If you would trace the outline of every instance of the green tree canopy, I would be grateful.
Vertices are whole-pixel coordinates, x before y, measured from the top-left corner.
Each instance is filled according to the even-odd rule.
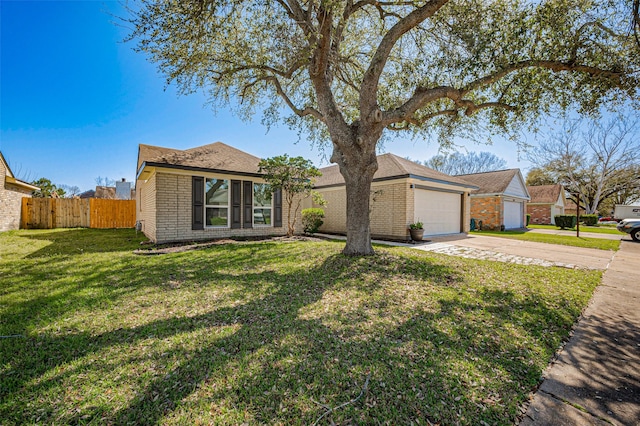
[[[40,190],[32,191],[32,196],[38,198],[46,198],[51,197],[60,198],[64,197],[66,193],[64,189],[52,183],[49,179],[43,177],[30,183],[40,188]]]
[[[552,172],[547,169],[543,167],[537,167],[529,170],[526,177],[526,185],[531,186],[553,185],[558,183],[557,177],[554,176]]]
[[[594,113],[603,105],[612,106],[629,97],[637,100],[640,52],[629,29],[632,0],[433,0],[411,1],[341,0],[227,0],[199,0],[169,1],[139,0],[127,20],[133,27],[130,39],[184,95],[203,89],[215,107],[232,107],[245,118],[262,109],[266,124],[282,119],[316,143],[325,143],[332,148],[331,162],[337,163],[347,185],[347,235],[346,254],[372,254],[369,225],[369,195],[373,176],[377,169],[376,150],[382,137],[390,131],[413,136],[437,137],[444,144],[455,138],[477,135],[480,124],[496,131],[514,132],[555,108]]]
[[[264,174],[264,179],[269,185],[272,191],[278,189],[282,190],[285,205],[287,209],[288,222],[287,235],[292,236],[295,231],[295,225],[300,208],[302,199],[312,195],[314,184],[314,178],[321,176],[320,171],[314,166],[310,160],[307,160],[302,157],[290,157],[286,154],[265,159],[263,159],[259,162],[260,172]]]

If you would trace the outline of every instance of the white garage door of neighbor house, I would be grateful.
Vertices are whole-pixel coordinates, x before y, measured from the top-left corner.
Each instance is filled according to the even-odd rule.
[[[504,223],[505,229],[514,229],[523,227],[523,202],[504,201]]]
[[[426,235],[439,235],[457,233],[461,233],[461,194],[421,189],[415,189],[415,209],[414,216],[416,221],[423,221]]]

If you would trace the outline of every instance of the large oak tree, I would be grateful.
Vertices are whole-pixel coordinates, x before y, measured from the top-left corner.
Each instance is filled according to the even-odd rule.
[[[131,6],[132,40],[184,95],[201,89],[207,92],[214,105],[235,107],[242,117],[261,109],[267,122],[284,120],[314,142],[329,141],[332,150],[331,161],[337,163],[347,185],[347,241],[344,254],[372,254],[368,216],[371,180],[377,168],[376,149],[386,132],[395,131],[419,136],[424,132],[438,137],[441,142],[476,132],[480,122],[495,130],[512,130],[555,108],[578,108],[585,113],[597,110],[601,105],[637,95],[639,53],[628,23],[633,0],[436,0],[418,1],[396,0],[202,0],[160,1],[142,0]]]

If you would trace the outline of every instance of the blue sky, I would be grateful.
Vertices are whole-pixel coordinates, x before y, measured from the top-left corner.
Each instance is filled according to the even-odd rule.
[[[57,184],[75,185],[84,190],[94,188],[97,176],[134,181],[138,143],[182,149],[221,141],[262,158],[285,154],[310,158],[319,167],[328,165],[322,153],[312,148],[284,125],[266,130],[257,115],[251,123],[244,122],[224,111],[213,112],[205,105],[206,99],[200,94],[178,97],[173,87],[165,88],[164,79],[143,56],[132,51],[133,43],[122,43],[128,29],[116,25],[113,15],[122,16],[123,12],[118,1],[0,1],[0,149],[19,178],[37,179],[44,176]],[[425,161],[437,152],[437,145],[405,140],[395,140],[385,145],[385,151]],[[508,167],[519,167],[525,172],[529,165],[527,161],[518,161],[516,145],[503,141],[492,146],[469,144],[468,149],[474,151],[491,151],[508,162]]]

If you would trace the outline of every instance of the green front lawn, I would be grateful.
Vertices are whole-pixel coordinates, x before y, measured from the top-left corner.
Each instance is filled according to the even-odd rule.
[[[612,250],[617,251],[619,248],[620,240],[610,240],[597,238],[581,237],[577,237],[574,235],[560,235],[536,233],[523,231],[484,231],[473,231],[472,234],[484,235],[528,241],[579,247],[599,249],[602,250]]]
[[[463,259],[402,248],[378,248],[376,257],[352,258],[339,254],[344,242],[253,242],[212,246],[206,249],[154,256],[134,255],[142,237],[131,230],[88,230],[11,231],[0,234],[0,366],[0,416],[3,424],[313,424],[332,407],[356,400],[323,417],[318,424],[513,424],[552,356],[587,303],[601,276],[601,272],[527,266]]]
[[[590,226],[580,225],[580,231],[584,232],[606,234],[622,235],[622,233],[618,231],[614,225],[610,225]],[[535,225],[531,224],[526,227],[533,229],[545,229],[558,231],[561,229],[554,225]],[[576,231],[575,227],[570,229],[568,228],[564,230],[568,231],[576,232]]]

